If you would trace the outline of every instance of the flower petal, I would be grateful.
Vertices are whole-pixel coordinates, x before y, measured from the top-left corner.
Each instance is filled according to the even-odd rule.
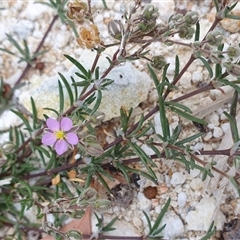
[[[72,127],[73,126],[72,121],[70,118],[65,117],[63,118],[62,119],[60,125],[61,126],[61,130],[65,131],[69,131]]]
[[[69,144],[76,145],[78,142],[78,136],[74,133],[71,132],[66,134],[66,139]]]
[[[56,119],[48,118],[46,121],[46,123],[48,127],[50,130],[55,131],[60,130],[60,125],[58,121]]]
[[[62,155],[63,153],[67,151],[68,147],[67,142],[64,140],[58,140],[55,145],[54,147],[58,155]]]
[[[54,133],[47,133],[43,135],[42,139],[42,143],[47,146],[52,145],[56,142],[57,138],[56,140],[56,137]]]

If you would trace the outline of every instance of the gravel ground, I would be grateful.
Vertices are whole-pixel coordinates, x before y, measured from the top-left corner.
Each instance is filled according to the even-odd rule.
[[[155,162],[157,166],[155,170],[158,180],[158,186],[147,180],[139,182],[140,188],[133,188],[133,201],[128,207],[118,204],[104,214],[106,222],[111,217],[118,216],[119,220],[115,235],[122,234],[123,228],[126,234],[138,235],[147,233],[147,224],[142,211],[148,212],[153,222],[170,196],[171,199],[170,207],[163,221],[167,225],[163,232],[164,239],[200,239],[208,229],[213,219],[218,231],[212,239],[223,239],[221,233],[225,223],[240,215],[240,201],[237,193],[233,186],[218,174],[214,173],[215,177],[202,182],[200,170],[194,170],[188,173],[179,162],[159,160]],[[54,15],[54,11],[48,7],[40,4],[35,4],[31,1],[9,0],[0,3],[4,9],[0,13],[0,46],[13,51],[13,47],[7,39],[5,33],[15,35],[19,40],[27,39],[30,50],[35,51]],[[29,91],[34,88],[39,89],[39,81],[48,81],[50,77],[57,76],[58,72],[65,73],[71,68],[71,64],[62,54],[68,54],[75,58],[82,57],[86,59],[88,53],[84,52],[76,43],[71,29],[57,20],[43,47],[49,52],[35,62],[35,67],[30,70],[24,81],[31,84],[27,86]],[[197,141],[191,146],[194,151],[202,150],[221,149],[231,147],[231,138],[229,126],[222,111],[229,110],[231,91],[230,87],[223,90],[230,95],[223,96],[216,90],[198,96],[185,103],[198,116],[206,117],[209,123],[206,134],[201,142]],[[162,22],[166,21],[175,10],[181,11],[184,9],[197,11],[200,15],[201,37],[206,33],[214,19],[214,8],[211,1],[192,1],[170,0],[168,1],[152,1],[160,10],[160,17]],[[106,42],[110,42],[106,25],[109,19],[121,19],[127,1],[106,1],[110,10],[103,10],[101,1],[92,1],[93,9],[97,9],[94,18],[99,29],[101,38]],[[208,81],[208,73],[200,62],[194,62],[179,83],[179,91],[170,97],[175,98],[195,88],[200,84]],[[15,84],[27,64],[18,62],[19,59],[1,51],[0,60],[0,75],[11,87]],[[150,54],[163,54],[169,63],[174,63],[175,53],[179,55],[182,64],[186,63],[190,53],[187,48],[172,46],[168,48],[157,43],[151,46]],[[223,34],[226,45],[239,43],[239,24],[234,26],[231,21],[224,21],[219,29]],[[142,104],[135,108],[136,116],[150,108],[157,97],[152,85],[148,85],[148,94],[141,99]],[[98,128],[100,138],[102,142],[108,142],[114,133],[113,126],[118,124],[118,119],[114,118]],[[19,125],[19,120],[10,112],[6,111],[0,118],[0,130],[6,129],[10,126]],[[182,137],[198,132],[197,128],[190,127],[189,122],[184,122],[184,132]],[[34,94],[20,88],[15,93],[16,99],[25,99],[30,93],[34,98]],[[140,61],[133,62],[135,71],[144,71],[146,66]],[[226,157],[211,158],[218,161],[217,167],[224,170],[224,162],[228,161]],[[178,124],[179,120],[178,116],[173,115],[168,117],[172,128]],[[158,116],[156,115],[153,120],[158,132],[161,130]],[[148,147],[143,145],[142,147],[147,154],[153,154]],[[6,135],[2,134],[0,138],[0,142],[6,141]],[[34,213],[29,211],[28,216],[34,219]],[[50,90],[44,97],[52,97]],[[134,87],[130,92],[130,96],[134,94]],[[240,123],[240,116],[238,112],[237,117]],[[231,239],[225,235],[225,240]],[[199,156],[202,160],[206,157]],[[93,216],[93,228],[95,220]],[[36,94],[43,94],[41,91]],[[27,104],[23,101],[27,109]],[[128,101],[137,101],[132,99]]]

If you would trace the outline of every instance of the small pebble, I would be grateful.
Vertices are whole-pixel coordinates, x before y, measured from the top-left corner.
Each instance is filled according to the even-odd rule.
[[[202,150],[204,148],[204,144],[201,142],[196,143],[193,147],[193,150],[197,151],[198,150]]]
[[[157,187],[154,187],[150,186],[146,188],[143,190],[143,192],[145,197],[149,199],[152,199],[156,197],[157,193]]]
[[[59,48],[63,48],[67,45],[69,41],[71,36],[70,32],[65,31],[61,34],[58,34],[55,40],[57,42],[55,42],[57,47]]]
[[[224,123],[221,125],[221,128],[225,134],[228,130],[229,132],[230,127],[230,123],[228,122]]]
[[[214,129],[214,124],[211,123],[206,126],[211,130]]]
[[[101,14],[97,14],[94,19],[94,22],[97,23],[102,23],[103,21],[103,15]]]
[[[190,183],[190,187],[194,190],[198,190],[202,188],[203,187],[203,183],[201,179],[199,178],[194,178]]]
[[[179,80],[181,81],[179,81],[181,86],[185,89],[187,89],[191,88],[192,84],[191,82],[192,78],[192,76],[190,72],[186,72],[182,75],[184,76]]]
[[[212,132],[208,132],[204,137],[204,141],[209,141],[212,137]]]
[[[151,200],[147,199],[142,192],[139,192],[137,196],[137,204],[139,209],[142,210],[146,211],[146,212],[150,211],[152,203]]]
[[[215,113],[213,113],[210,118],[210,123],[211,123],[215,126],[219,126],[219,115],[218,115]]]
[[[214,138],[218,138],[222,136],[223,136],[223,130],[219,127],[214,127],[213,132],[213,136]]]
[[[178,201],[178,206],[181,208],[185,206],[187,200],[187,196],[185,192],[180,192],[178,195],[178,199],[177,203]]]
[[[203,77],[203,76],[202,72],[196,71],[194,71],[192,75],[192,81],[195,85],[196,84],[202,81]]]
[[[186,180],[186,174],[184,174],[181,172],[174,172],[171,179],[170,183],[173,185],[177,185],[181,184],[180,185],[184,183]]]

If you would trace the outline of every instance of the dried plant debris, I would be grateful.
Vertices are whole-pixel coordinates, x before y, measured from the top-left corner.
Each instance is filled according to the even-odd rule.
[[[224,224],[223,235],[224,240],[236,240],[240,239],[240,219],[238,218],[234,218],[236,219],[233,219],[229,222]]]
[[[110,195],[108,192],[108,196],[109,200],[111,200],[115,206],[124,207],[122,208],[127,208],[131,203],[134,197],[133,189],[132,189],[130,185],[121,183],[112,189]]]

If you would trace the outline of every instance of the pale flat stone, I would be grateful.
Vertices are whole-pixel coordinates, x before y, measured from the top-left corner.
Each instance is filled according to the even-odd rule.
[[[172,14],[174,14],[175,3],[174,0],[170,0],[166,1],[156,1],[154,2],[154,6],[158,7],[159,9],[159,16],[163,22],[168,22],[168,20]]]
[[[214,127],[213,132],[213,137],[218,138],[222,136],[223,134],[223,130],[219,127]]]
[[[184,89],[188,89],[191,88],[192,84],[191,85],[192,77],[192,76],[190,72],[186,72],[182,75],[184,76],[179,80],[180,84]]]
[[[21,17],[24,18],[29,19],[27,20],[34,21],[39,20],[44,18],[44,13],[49,12],[47,13],[51,12],[54,13],[52,9],[47,6],[42,4],[36,3],[29,1],[29,3],[25,9],[21,14]]]
[[[56,36],[56,42],[55,42],[57,47],[59,48],[63,48],[66,47],[69,42],[71,35],[72,34],[68,31],[63,31],[65,32],[62,32]]]
[[[115,117],[119,116],[121,106],[123,106],[127,109],[133,108],[138,106],[138,104],[146,99],[151,85],[151,78],[144,72],[139,71],[129,62],[127,62],[114,68],[106,77],[115,81],[112,85],[107,86],[107,90],[102,91],[102,101],[98,111],[104,112],[106,116],[104,120],[105,121]],[[41,77],[35,75],[30,81],[30,85],[22,88],[22,92],[19,98],[20,103],[28,110],[31,111],[30,97],[33,96],[38,112],[38,117],[42,118],[43,114],[47,114],[48,116],[57,117],[51,112],[42,109],[47,107],[59,110],[59,99],[58,80],[61,78],[57,75],[53,77],[44,79]],[[90,50],[84,50],[79,60],[79,61],[86,69],[90,69],[96,53]],[[73,76],[76,82],[81,80],[74,73],[80,71],[74,66],[66,73],[62,73],[71,85],[71,76]],[[106,58],[106,54],[100,57],[98,64],[101,76],[104,71],[108,68],[109,64],[108,60]],[[62,82],[64,94],[64,109],[67,110],[70,106],[68,95],[63,83]],[[109,49],[108,54],[109,58],[115,52],[114,49]],[[82,90],[79,86],[79,92]]]
[[[161,225],[166,224],[166,226],[161,233],[164,239],[178,239],[177,237],[181,236],[184,232],[184,227],[183,223],[178,215],[176,214],[172,211],[170,212],[169,210],[164,216]]]
[[[179,208],[180,208],[184,207],[187,201],[187,196],[185,192],[180,192],[178,195],[178,200],[177,201]]]
[[[144,211],[149,212],[151,208],[151,200],[147,199],[142,192],[139,192],[137,196],[138,202],[137,204],[138,208]]]
[[[213,220],[218,230],[221,230],[225,220],[225,218],[222,212],[218,210],[217,204],[216,200],[212,197],[202,198],[201,200],[197,205],[194,210],[189,211],[185,219],[185,220],[187,224],[187,230],[200,231],[207,231]]]
[[[179,185],[183,184],[186,180],[186,176],[187,178],[186,174],[184,174],[181,172],[174,172],[173,174],[170,183],[171,181],[171,184],[175,186],[175,185]]]
[[[190,183],[190,187],[194,190],[200,190],[203,186],[203,181],[199,178],[194,178]]]

